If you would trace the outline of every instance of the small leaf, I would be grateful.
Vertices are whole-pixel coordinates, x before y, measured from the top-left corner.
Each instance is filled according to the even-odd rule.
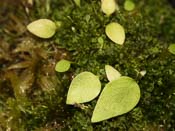
[[[145,76],[146,74],[146,70],[143,70],[139,72],[141,76]]]
[[[124,7],[124,9],[128,11],[132,11],[135,7],[135,3],[131,0],[125,0]]]
[[[33,34],[41,38],[49,38],[53,36],[55,34],[56,30],[56,24],[52,21],[48,19],[41,19],[37,20],[31,23],[27,26],[27,29]]]
[[[66,103],[69,104],[74,105],[72,104],[81,103],[88,102],[92,100],[96,97],[97,97],[100,92],[101,88],[101,84],[98,77],[93,74],[90,72],[83,72],[81,73],[75,77],[72,81],[68,92],[67,99]]]
[[[65,72],[69,70],[71,63],[70,61],[62,59],[63,60],[58,61],[55,67],[55,70],[58,72]]]
[[[169,52],[173,54],[175,54],[175,44],[171,44],[168,48]]]
[[[91,121],[94,122],[98,122],[118,116],[128,112],[134,108],[137,104],[139,102],[140,96],[140,90],[138,85],[132,78],[124,76],[123,76],[118,79],[108,83],[105,87],[100,96],[98,100],[95,108],[93,112],[93,115]]]
[[[121,45],[124,43],[125,39],[125,32],[123,27],[119,24],[115,22],[111,22],[113,23],[108,24],[106,27],[105,31],[107,36],[114,42]]]
[[[115,80],[121,77],[121,75],[116,69],[109,65],[105,65],[105,69],[108,80],[111,81]]]
[[[81,1],[79,0],[74,0],[75,4],[79,7],[80,7]]]
[[[107,15],[109,16],[110,15],[115,12],[117,4],[116,6],[116,4],[115,0],[102,0],[101,7],[102,11]]]

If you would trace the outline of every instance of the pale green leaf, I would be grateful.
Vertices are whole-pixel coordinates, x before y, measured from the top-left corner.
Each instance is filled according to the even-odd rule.
[[[145,76],[146,74],[146,70],[143,70],[139,72],[141,76]]]
[[[37,20],[31,23],[27,26],[27,29],[33,34],[41,38],[49,38],[53,36],[55,34],[56,30],[56,24],[52,21],[48,19],[41,19]]]
[[[116,6],[116,4],[115,0],[101,0],[101,8],[104,13],[109,16],[110,15],[115,12],[117,4]]]
[[[69,70],[71,63],[70,61],[62,59],[63,60],[58,61],[55,67],[55,70],[58,72],[65,72]]]
[[[98,100],[95,108],[93,112],[93,115],[91,121],[94,122],[98,122],[115,117],[121,115],[130,111],[136,106],[139,101],[140,97],[140,90],[138,85],[132,78],[124,76],[122,76],[118,79],[108,83],[104,88]]]
[[[125,0],[124,7],[124,9],[128,11],[132,11],[135,7],[135,3],[131,0]]]
[[[175,54],[175,44],[171,44],[168,48],[169,52],[173,54]]]
[[[74,104],[79,103],[83,103],[88,102],[92,100],[96,97],[97,97],[100,92],[101,88],[101,84],[98,77],[93,74],[90,72],[83,72],[79,74],[72,80],[72,81],[70,85],[67,97],[67,99],[66,103],[69,104],[73,105]]]
[[[108,80],[111,81],[115,80],[119,78],[120,78],[121,75],[116,69],[109,65],[105,65],[105,69]]]
[[[123,45],[122,44],[124,43],[125,39],[125,32],[123,27],[119,24],[115,22],[113,22],[107,25],[105,30],[106,34],[109,38],[110,39],[117,44]]]

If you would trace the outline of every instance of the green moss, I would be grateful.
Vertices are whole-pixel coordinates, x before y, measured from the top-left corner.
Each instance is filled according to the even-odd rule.
[[[168,85],[169,78],[174,79],[174,68],[172,60],[175,58],[167,52],[167,48],[170,42],[174,41],[169,39],[175,34],[172,30],[172,26],[175,27],[173,22],[168,22],[174,20],[172,17],[174,10],[170,7],[166,1],[149,1],[143,1],[137,2],[137,9],[133,12],[129,13],[121,9],[120,13],[116,13],[110,17],[106,17],[100,10],[100,2],[91,1],[87,1],[79,8],[72,7],[72,9],[68,16],[56,17],[54,18],[57,19],[66,21],[62,30],[56,34],[56,40],[58,45],[69,50],[72,54],[72,59],[79,65],[75,67],[75,72],[80,72],[83,70],[88,70],[100,75],[102,82],[105,82],[104,70],[104,64],[114,65],[123,75],[127,75],[137,79],[141,87],[142,93],[141,101],[138,106],[143,117],[134,117],[132,114],[130,118],[125,118],[123,123],[127,123],[121,128],[123,124],[108,124],[112,121],[104,122],[98,125],[94,124],[92,125],[94,129],[105,130],[117,129],[126,130],[132,128],[136,130],[140,130],[151,122],[152,123],[156,123],[158,128],[159,125],[163,125],[165,129],[172,128],[174,120],[169,116],[173,112],[173,106],[167,106],[166,100],[167,100],[174,96],[172,94],[175,87],[172,85],[171,90]],[[125,27],[126,33],[126,41],[123,47],[118,46],[111,42],[104,34],[104,28],[108,23],[114,21],[121,23]],[[147,73],[144,78],[138,78],[137,71],[141,71],[146,69]],[[98,41],[99,37],[103,38],[104,42],[102,46]],[[114,118],[112,122],[121,123],[118,118]],[[90,16],[88,20],[86,20],[86,16]],[[172,109],[171,113],[166,113],[171,109]],[[88,116],[82,115],[82,119]],[[79,121],[72,119],[77,123]],[[77,114],[75,117],[81,116]],[[98,73],[100,69],[102,72]],[[78,112],[82,114],[82,111]],[[99,125],[105,125],[103,127]],[[152,6],[156,4],[157,6]]]
[[[8,27],[9,23],[3,25],[0,34],[3,36],[0,53],[3,52],[3,57],[0,56],[0,88],[2,92],[0,92],[0,129],[5,130],[9,128],[13,130],[40,130],[44,129],[57,130],[83,130],[88,131],[95,130],[99,131],[106,130],[112,131],[117,130],[121,131],[126,130],[157,130],[161,128],[164,130],[170,130],[174,129],[175,121],[174,119],[175,115],[175,56],[168,51],[168,46],[174,42],[175,30],[175,10],[168,4],[166,0],[161,1],[157,0],[148,0],[134,1],[136,6],[134,11],[128,12],[123,9],[124,0],[119,0],[120,11],[113,14],[109,17],[105,16],[100,9],[100,1],[94,0],[82,0],[81,6],[77,7],[71,0],[65,1],[54,0],[49,3],[45,3],[41,9],[41,1],[36,0],[32,11],[28,14],[30,19],[42,18],[48,16],[53,20],[63,22],[60,28],[52,39],[44,41],[24,33],[15,34],[16,28],[11,31]],[[103,86],[107,81],[104,69],[106,64],[113,65],[122,75],[126,75],[131,77],[137,81],[141,89],[141,99],[138,105],[130,112],[121,116],[105,121],[93,125],[90,121],[96,100],[85,104],[89,108],[83,109],[73,106],[69,106],[65,104],[66,97],[69,85],[73,76],[83,71],[90,71],[99,76]],[[125,28],[126,36],[126,40],[123,46],[114,44],[105,34],[105,26],[111,22],[118,22]],[[53,63],[63,58],[65,58],[74,62],[69,72],[65,73],[59,73],[55,74]],[[25,84],[20,81],[29,71],[35,74],[33,78],[32,85],[26,84],[28,88],[24,94],[19,94],[20,85]],[[22,68],[14,69],[9,71],[8,67],[24,60],[30,60],[30,68]],[[15,16],[20,19],[16,23],[27,23],[28,18],[23,14],[19,17],[19,13]],[[146,74],[143,78],[137,73],[146,69]],[[18,46],[27,44],[27,49],[22,48]],[[19,52],[15,52],[16,47],[24,50]],[[23,42],[29,40],[30,45]],[[12,77],[19,81],[13,82]],[[11,71],[11,78],[7,75]],[[23,10],[20,7],[18,13]],[[5,18],[11,18],[8,14]],[[18,38],[22,36],[22,41]],[[14,52],[13,56],[10,52]],[[42,13],[46,11],[47,9],[47,13]],[[7,43],[14,43],[14,45]],[[14,21],[10,19],[10,22]]]

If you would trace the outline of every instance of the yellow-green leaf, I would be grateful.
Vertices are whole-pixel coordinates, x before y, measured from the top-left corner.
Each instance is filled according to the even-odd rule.
[[[132,11],[135,7],[135,3],[131,0],[125,0],[124,7],[124,9],[128,11]]]
[[[96,97],[97,97],[100,92],[101,88],[101,84],[99,80],[98,76],[96,76],[90,72],[81,72],[83,73],[78,74],[72,81],[70,85],[67,97],[67,99],[66,103],[72,105],[78,103],[83,103],[88,102],[92,100]]]
[[[111,81],[115,80],[121,77],[121,75],[116,69],[109,65],[105,65],[105,69],[108,80]]]
[[[58,72],[65,72],[69,70],[71,63],[70,61],[62,59],[63,60],[58,61],[55,67],[55,70]]]
[[[130,111],[136,106],[139,101],[140,97],[140,89],[138,85],[132,78],[124,76],[122,76],[116,80],[113,81],[108,83],[104,88],[98,100],[94,110],[93,113],[91,121],[95,123],[96,122],[98,122],[115,117],[121,115]]]
[[[116,8],[116,4],[115,0],[102,0],[101,4],[101,8],[104,13],[109,16],[110,15],[115,12]]]
[[[125,32],[123,27],[119,24],[115,22],[113,22],[107,25],[105,30],[106,34],[109,38],[110,39],[117,44],[123,45],[122,44],[124,43],[125,39]]]
[[[49,38],[53,36],[55,34],[56,30],[56,24],[52,21],[48,19],[41,19],[37,20],[31,23],[27,26],[27,28],[29,31],[30,32],[35,35],[41,38]]]

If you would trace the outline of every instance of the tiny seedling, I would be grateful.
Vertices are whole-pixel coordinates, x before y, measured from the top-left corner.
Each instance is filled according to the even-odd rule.
[[[30,32],[35,35],[41,38],[48,38],[52,37],[55,33],[57,28],[56,24],[52,21],[48,19],[41,19],[34,21],[28,25],[27,24],[27,28],[29,31]]]
[[[58,61],[55,67],[55,70],[58,72],[65,72],[69,70],[71,63],[70,61],[62,59],[63,60]]]
[[[107,25],[105,30],[106,34],[109,38],[110,39],[117,44],[122,45],[123,45],[123,44],[125,40],[125,32],[123,26],[122,26],[119,24],[115,22],[113,22]]]

